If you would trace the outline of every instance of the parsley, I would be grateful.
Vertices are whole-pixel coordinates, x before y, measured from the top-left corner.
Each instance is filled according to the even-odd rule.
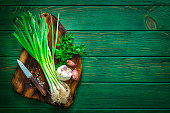
[[[59,64],[55,67],[57,68],[62,65],[66,65],[67,61],[68,60],[72,58],[74,54],[79,54],[81,56],[86,56],[86,52],[84,52],[84,45],[77,46],[75,45],[76,44],[72,45],[73,41],[74,38],[72,34],[68,34],[68,36],[67,36],[66,32],[65,35],[62,36],[59,40],[59,44],[56,45],[60,47],[59,49],[56,49],[56,56],[55,58],[59,60]]]

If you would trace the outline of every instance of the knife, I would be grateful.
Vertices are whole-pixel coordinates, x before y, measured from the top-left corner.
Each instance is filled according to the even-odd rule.
[[[33,76],[30,72],[25,66],[22,62],[17,59],[17,61],[20,67],[26,76],[26,77],[31,79],[31,80],[34,84],[36,87],[40,92],[44,97],[45,95],[46,97],[47,93],[43,88]]]

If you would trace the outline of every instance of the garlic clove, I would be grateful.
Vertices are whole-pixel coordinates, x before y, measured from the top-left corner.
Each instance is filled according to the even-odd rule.
[[[75,66],[75,63],[73,61],[69,60],[67,60],[67,65],[71,66]]]
[[[78,78],[78,71],[77,70],[73,70],[72,72],[72,76],[74,80],[77,80]]]

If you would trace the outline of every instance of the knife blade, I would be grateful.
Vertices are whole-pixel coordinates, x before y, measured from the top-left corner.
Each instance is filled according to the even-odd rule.
[[[17,61],[20,67],[28,79],[29,77],[30,79],[34,84],[36,87],[40,92],[44,97],[45,95],[46,97],[47,93],[43,88],[33,76],[30,72],[21,61],[17,59]]]

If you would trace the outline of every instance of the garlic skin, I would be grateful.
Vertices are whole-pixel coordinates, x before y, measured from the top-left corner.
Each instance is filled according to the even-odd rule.
[[[64,81],[69,80],[71,78],[72,74],[72,70],[65,65],[61,65],[63,66],[58,67],[57,72],[57,76],[59,80]]]
[[[78,71],[77,70],[73,70],[72,72],[72,76],[74,80],[77,80],[78,78]]]

